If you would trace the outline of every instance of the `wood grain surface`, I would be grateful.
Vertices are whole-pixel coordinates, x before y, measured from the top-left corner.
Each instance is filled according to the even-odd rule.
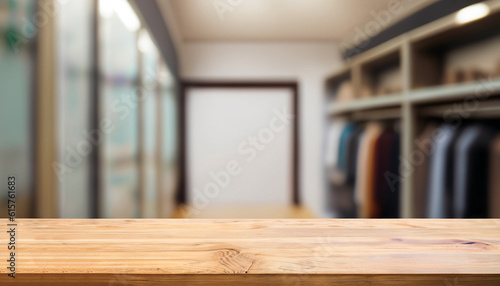
[[[94,220],[68,219],[18,219],[16,229],[16,279],[8,277],[7,261],[0,269],[0,285],[15,283],[29,285],[136,285],[140,284],[199,285],[382,285],[500,285],[500,220],[431,220],[419,219],[372,220],[358,219],[347,220],[329,219],[257,219],[239,220],[217,219],[98,219]],[[7,219],[0,234],[4,252],[3,256],[8,258]]]

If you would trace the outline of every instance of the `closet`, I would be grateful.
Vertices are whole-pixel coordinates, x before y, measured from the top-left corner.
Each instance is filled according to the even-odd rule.
[[[483,1],[490,9],[488,16],[465,23],[460,23],[456,12],[409,32],[347,60],[345,65],[325,79],[329,134],[326,141],[325,170],[328,186],[328,206],[332,217],[390,217],[395,216],[405,218],[430,217],[498,217],[498,202],[500,183],[493,174],[498,173],[498,141],[500,82],[500,1]],[[397,134],[399,140],[397,172],[388,179],[398,192],[390,197],[390,202],[397,197],[397,212],[391,211],[394,206],[386,205],[374,212],[363,212],[363,202],[356,196],[359,186],[370,185],[372,190],[380,188],[378,179],[369,178],[353,180],[346,168],[353,164],[357,166],[354,158],[370,171],[371,159],[359,160],[360,152],[355,156],[346,153],[342,133],[358,132],[377,137],[376,141],[389,140],[388,130]],[[387,151],[382,148],[375,152],[377,156],[387,158]],[[385,165],[385,172],[391,168]],[[394,152],[397,148],[388,148]]]

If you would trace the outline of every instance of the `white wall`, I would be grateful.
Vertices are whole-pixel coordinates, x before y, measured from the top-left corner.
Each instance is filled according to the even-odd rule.
[[[223,80],[263,80],[268,81],[291,80],[299,82],[300,142],[300,179],[300,195],[303,203],[319,217],[325,216],[325,183],[322,157],[323,153],[325,115],[324,78],[341,65],[341,57],[337,45],[332,42],[284,42],[268,43],[222,42],[188,42],[183,44],[183,50],[181,58],[181,74],[184,79]]]

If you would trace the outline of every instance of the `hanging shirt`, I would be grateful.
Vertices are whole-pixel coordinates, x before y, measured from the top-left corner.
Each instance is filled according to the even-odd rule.
[[[351,134],[347,140],[346,153],[346,160],[345,164],[346,174],[346,184],[354,188],[356,173],[358,150],[360,141],[364,132],[364,129],[358,126]]]
[[[492,130],[487,126],[478,124],[474,124],[466,127],[457,142],[455,153],[456,157],[454,175],[454,198],[453,203],[454,217],[459,218],[484,218],[488,217],[488,188],[489,146],[494,134]]]
[[[357,204],[358,217],[373,217],[374,213],[376,212],[374,202],[371,198],[373,198],[374,188],[374,168],[375,146],[376,142],[383,130],[381,125],[377,123],[368,123],[363,136],[360,141],[357,162],[357,173],[355,187],[355,200]]]
[[[454,149],[455,143],[459,136],[460,130],[452,125],[448,124],[443,124],[438,127],[438,130],[434,138],[435,142],[432,149],[432,154],[430,159],[429,174],[428,200],[427,211],[427,217],[432,218],[449,218],[453,217],[453,209],[452,205],[453,199],[453,172],[454,158],[455,154]]]
[[[325,163],[328,169],[333,169],[337,165],[338,157],[338,152],[340,137],[341,133],[344,128],[346,124],[343,120],[335,120],[329,124],[327,136],[326,157]]]
[[[382,133],[377,142],[375,158],[375,197],[374,195],[377,213],[373,213],[374,217],[387,218],[399,218],[399,197],[400,179],[399,174],[400,138],[399,134],[391,130],[387,130]]]
[[[388,171],[390,146],[394,133],[389,130],[384,130],[375,143],[374,163],[373,178],[372,184],[374,186],[372,194],[367,199],[372,202],[373,207],[374,205],[373,211],[370,217],[377,218],[381,217],[382,211],[385,206],[386,202],[385,194],[382,190],[386,184],[387,185],[384,175],[386,171]]]
[[[340,135],[337,166],[336,166],[332,183],[331,194],[331,205],[337,217],[346,218],[356,217],[355,208],[355,204],[353,198],[353,183],[347,179],[354,175],[352,171],[353,149],[356,144],[360,131],[354,124],[347,124],[344,128]]]
[[[346,165],[347,166],[348,155],[347,151],[349,142],[352,135],[356,128],[356,125],[350,123],[345,126],[340,135],[337,159],[337,164],[334,169],[333,178],[333,183],[336,185],[343,185],[346,183],[347,173]]]

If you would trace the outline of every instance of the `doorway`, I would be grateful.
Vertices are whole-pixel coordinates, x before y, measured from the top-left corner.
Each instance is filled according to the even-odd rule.
[[[210,83],[188,82],[183,84],[180,103],[181,117],[181,144],[182,148],[181,161],[181,186],[177,197],[179,203],[194,206],[197,210],[229,207],[234,208],[249,206],[296,206],[300,204],[298,189],[298,94],[297,83]]]

